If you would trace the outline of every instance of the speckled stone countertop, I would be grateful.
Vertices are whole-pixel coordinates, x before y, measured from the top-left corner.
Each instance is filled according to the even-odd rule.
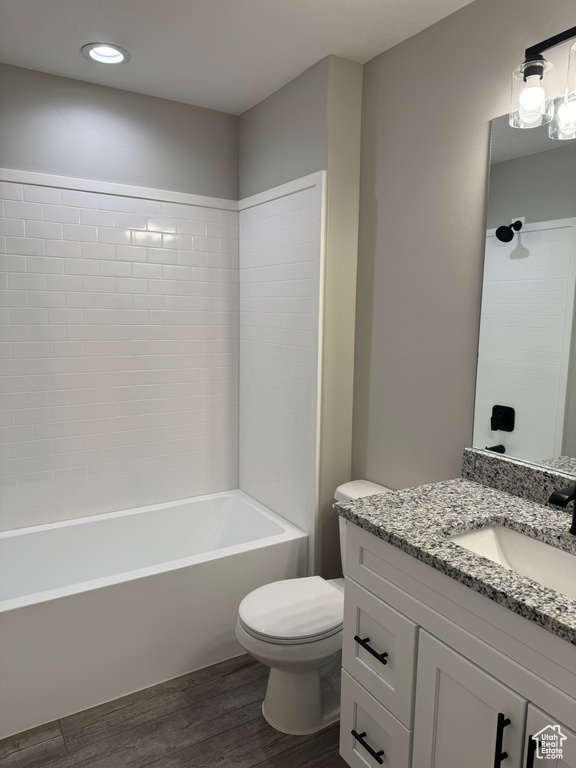
[[[505,568],[450,541],[448,536],[494,524],[499,524],[533,537],[576,555],[576,538],[568,534],[571,516],[566,512],[529,501],[466,479],[457,479],[363,498],[351,502],[334,504],[334,509],[342,516],[378,537],[573,644],[576,644],[576,600]]]
[[[576,459],[569,456],[560,456],[554,458],[544,459],[539,462],[540,465],[563,472],[572,474],[576,474]]]

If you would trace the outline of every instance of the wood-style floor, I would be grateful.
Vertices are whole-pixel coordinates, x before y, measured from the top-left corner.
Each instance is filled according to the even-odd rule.
[[[265,692],[268,669],[245,655],[141,691],[0,741],[0,768],[139,768],[227,768],[348,768],[338,753],[338,727],[334,726],[312,736],[289,736],[273,730],[262,717],[261,706]]]

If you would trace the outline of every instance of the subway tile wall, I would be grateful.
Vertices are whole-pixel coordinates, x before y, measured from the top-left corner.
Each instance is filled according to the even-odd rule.
[[[315,506],[316,474],[316,420],[320,277],[321,187],[314,187],[247,208],[240,213],[240,488],[296,525],[310,532]]]
[[[139,506],[238,487],[238,213],[228,210],[25,184],[1,183],[0,194],[0,530]]]

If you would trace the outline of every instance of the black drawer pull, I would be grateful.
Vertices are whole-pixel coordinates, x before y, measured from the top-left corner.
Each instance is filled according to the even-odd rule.
[[[534,739],[533,735],[529,735],[528,740],[528,748],[527,753],[526,768],[534,768],[536,751],[539,744],[538,740]]]
[[[368,637],[361,639],[358,635],[354,635],[354,640],[373,656],[380,661],[383,665],[387,664],[388,653],[386,652],[380,654],[373,649],[369,644],[370,638]]]
[[[369,753],[377,762],[378,764],[383,765],[383,761],[381,757],[384,753],[383,749],[375,752],[370,746],[364,739],[366,732],[359,734],[352,728],[351,734]]]
[[[511,723],[510,719],[506,718],[503,713],[498,713],[496,738],[494,764],[494,768],[501,768],[502,761],[508,758],[508,753],[502,751],[503,733],[504,728]]]

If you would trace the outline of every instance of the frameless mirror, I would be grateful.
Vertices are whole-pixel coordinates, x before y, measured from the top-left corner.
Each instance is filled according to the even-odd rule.
[[[510,128],[507,115],[492,121],[490,170],[488,187],[487,222],[475,406],[473,447],[497,449],[508,456],[576,473],[576,336],[574,318],[576,274],[576,140],[556,141],[548,138],[547,126],[528,130]],[[503,406],[514,409],[513,430],[493,406]]]

